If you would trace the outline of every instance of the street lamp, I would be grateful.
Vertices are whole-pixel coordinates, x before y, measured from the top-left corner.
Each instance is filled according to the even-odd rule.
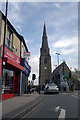
[[[54,64],[55,68],[58,66]]]
[[[60,78],[59,67],[59,57],[60,53],[54,53],[57,55],[58,65],[58,84],[60,87]]]
[[[59,57],[60,53],[54,53],[57,55],[58,65],[59,67]]]

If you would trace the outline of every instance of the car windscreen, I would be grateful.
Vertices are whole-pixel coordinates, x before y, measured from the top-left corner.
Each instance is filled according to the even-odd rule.
[[[48,84],[48,86],[56,86],[56,84],[52,83],[53,84]]]

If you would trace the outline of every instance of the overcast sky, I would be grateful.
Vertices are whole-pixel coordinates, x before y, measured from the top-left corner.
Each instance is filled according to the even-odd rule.
[[[29,62],[31,66],[32,70],[32,72],[31,74],[35,73],[37,75],[37,79],[35,80],[35,84],[37,84],[37,80],[39,75],[39,65],[40,49],[42,41],[43,27],[45,21],[46,27],[47,36],[48,38],[48,42],[50,50],[51,59],[52,63],[52,71],[55,67],[54,68],[54,64],[57,65],[57,57],[55,54],[55,52],[59,52],[61,54],[60,57],[60,63],[62,63],[64,59],[65,60],[68,66],[73,69],[78,67],[78,3],[68,2],[21,2],[23,3],[19,2],[12,3],[14,2],[9,2],[8,9],[8,19],[19,33],[24,36],[25,41],[29,51],[31,54]],[[2,3],[2,10],[4,14],[5,7],[5,3]],[[28,78],[31,79],[31,78],[32,77]]]

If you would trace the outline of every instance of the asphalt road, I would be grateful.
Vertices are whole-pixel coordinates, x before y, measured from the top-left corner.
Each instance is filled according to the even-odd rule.
[[[61,118],[65,118],[63,119],[68,118],[78,118],[79,116],[78,117],[79,111],[79,103],[78,103],[80,98],[78,98],[78,96],[76,92],[74,93],[60,93],[59,95],[55,94],[51,94],[43,96],[45,97],[43,102],[41,103],[35,108],[30,112],[29,113],[24,115],[23,118],[58,118],[56,119]]]

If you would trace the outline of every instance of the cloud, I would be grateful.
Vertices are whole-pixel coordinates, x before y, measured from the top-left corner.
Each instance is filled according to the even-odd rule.
[[[70,38],[72,37],[68,38],[64,38],[64,37],[60,40],[59,40],[52,45],[54,48],[65,48],[70,47],[76,45],[74,46],[78,46],[78,39],[79,38],[75,37]]]
[[[24,37],[26,44],[29,43],[33,42],[33,40],[31,39],[26,39],[26,37]]]
[[[31,73],[29,79],[33,80],[32,79],[32,74],[36,74],[36,81],[35,79],[34,84],[38,84],[39,76],[39,55],[31,55],[30,58]]]
[[[57,7],[57,8],[61,8],[60,4],[56,3],[53,5]]]
[[[22,31],[22,29],[20,25],[17,25],[16,27],[21,33]]]
[[[68,55],[74,53],[75,51],[75,49],[73,48],[71,49],[61,49],[61,53],[64,55]]]
[[[21,23],[23,22],[23,15],[21,15],[22,8],[21,7],[21,3],[16,3],[18,2],[14,3],[16,2],[9,2],[8,5],[8,18],[11,22],[12,23],[17,24],[17,26]]]
[[[76,62],[77,61],[73,58],[69,58],[68,61],[72,63],[72,62]]]
[[[10,2],[79,2],[79,0],[7,0]],[[1,2],[5,2],[5,0],[1,0]]]

